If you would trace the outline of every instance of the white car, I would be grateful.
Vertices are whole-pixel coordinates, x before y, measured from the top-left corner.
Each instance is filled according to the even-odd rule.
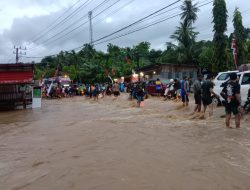
[[[241,86],[241,92],[240,90],[241,94],[242,104],[244,104],[247,100],[248,91],[250,88],[250,71],[243,71],[245,72],[241,72],[237,74],[241,77],[239,79],[239,83]]]
[[[239,83],[241,87],[241,92],[242,106],[247,100],[248,91],[250,88],[250,71],[246,71],[242,72],[238,72],[237,74],[239,79]],[[221,86],[223,82],[221,83],[217,83],[219,82],[215,83],[214,90],[215,93],[220,96],[220,100],[215,97],[213,97],[213,104],[218,105],[220,105],[223,100],[224,100],[220,95],[221,91],[222,91],[223,87]],[[223,81],[225,82],[229,80],[229,76],[227,79],[227,80]],[[215,78],[223,79],[221,78],[219,76]]]
[[[219,86],[220,88],[221,84],[222,84],[228,80],[230,76],[231,73],[237,73],[240,71],[236,70],[234,71],[219,72],[218,74],[213,81],[215,85],[215,86]]]
[[[213,104],[216,105],[221,105],[221,103],[223,99],[220,95],[220,93],[222,90],[222,89],[221,85],[227,81],[228,81],[231,73],[237,73],[240,71],[236,70],[234,71],[219,72],[218,74],[213,81],[214,85],[215,83],[214,89],[213,89],[216,94],[220,96],[220,99],[217,99],[214,95],[213,100]]]

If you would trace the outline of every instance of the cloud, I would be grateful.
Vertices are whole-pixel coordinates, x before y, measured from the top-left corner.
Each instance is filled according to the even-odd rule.
[[[5,20],[1,25],[0,32],[0,53],[2,57],[13,52],[13,45],[18,45],[27,46],[28,50],[27,55],[33,57],[55,54],[62,50],[69,50],[80,46],[89,42],[89,26],[87,12],[97,6],[102,1],[92,1],[87,8],[81,10],[78,14],[74,15],[74,19],[61,24],[38,40],[34,40],[52,25],[54,20],[64,13],[75,1],[70,3],[66,0],[46,0],[42,1],[30,0],[17,1],[9,0],[0,3],[1,8],[5,11],[0,12],[0,16],[4,16]],[[115,14],[108,16],[108,23],[106,16],[120,6],[130,1],[128,0],[118,3],[108,10],[106,5],[106,10],[101,14],[97,16],[93,20],[93,24],[94,40],[98,39],[130,24],[170,3],[170,1],[164,2],[158,0],[154,0],[154,4],[145,2],[144,0],[136,0]],[[100,44],[95,46],[96,49],[105,51],[108,43],[112,43],[123,47],[135,45],[143,41],[147,41],[151,43],[151,47],[157,49],[164,49],[166,42],[173,41],[169,38],[179,24],[179,16],[156,25],[134,33],[117,39]],[[200,32],[198,39],[211,39],[213,35],[212,30],[212,4],[200,8],[198,15],[198,19],[195,24],[196,30]],[[139,24],[111,37],[114,37],[125,34],[151,24],[157,20],[167,18],[174,14],[179,13],[179,8],[148,21]],[[227,0],[229,16],[229,32],[233,31],[231,19],[233,12],[237,5],[241,11],[246,10],[246,5],[250,3],[246,0],[237,1]],[[93,12],[93,17],[105,8],[103,6]],[[245,12],[243,23],[249,23],[247,16],[250,12]],[[72,30],[78,26],[79,28],[61,39],[60,37]],[[76,25],[72,25],[75,21]],[[82,17],[79,21],[76,20]],[[6,19],[9,15],[10,18]],[[47,40],[52,37],[52,39]]]

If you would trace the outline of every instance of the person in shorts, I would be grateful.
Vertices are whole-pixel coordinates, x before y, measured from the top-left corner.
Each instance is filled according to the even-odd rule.
[[[194,95],[195,102],[196,106],[195,107],[194,112],[201,112],[201,105],[202,101],[201,92],[201,83],[203,79],[203,76],[202,75],[198,75],[198,77],[196,81],[195,81],[193,85]]]
[[[226,127],[228,128],[232,128],[230,125],[231,114],[233,113],[235,116],[235,122],[236,128],[240,128],[240,115],[239,110],[241,105],[240,86],[237,80],[237,74],[235,73],[231,73],[229,82],[227,82],[222,91],[223,94],[226,99],[225,103],[226,121]]]
[[[161,95],[162,91],[162,84],[159,78],[158,77],[155,83],[156,85],[155,89],[156,87],[156,91],[157,95]]]
[[[118,97],[120,94],[119,89],[119,85],[116,81],[113,86],[113,93],[115,97]]]
[[[189,87],[188,84],[187,78],[188,77],[184,76],[182,81],[181,82],[181,96],[183,104],[183,106],[188,106],[189,101],[188,92]]]
[[[205,113],[208,106],[209,108],[209,116],[212,116],[213,112],[212,99],[212,94],[218,98],[220,97],[213,91],[214,83],[212,81],[212,76],[210,75],[209,74],[204,82],[203,82],[201,87],[202,91],[202,97],[203,107],[204,105],[203,113]]]
[[[136,90],[137,105],[139,108],[141,105],[141,104],[144,100],[144,96],[145,94],[143,89],[141,85],[137,85]]]

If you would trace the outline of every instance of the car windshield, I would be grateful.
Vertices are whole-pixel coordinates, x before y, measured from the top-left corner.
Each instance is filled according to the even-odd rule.
[[[229,78],[229,74],[231,73],[224,73],[220,75],[217,79],[218,80],[227,80]]]
[[[250,73],[246,73],[243,75],[242,84],[242,85],[246,85],[250,84]]]

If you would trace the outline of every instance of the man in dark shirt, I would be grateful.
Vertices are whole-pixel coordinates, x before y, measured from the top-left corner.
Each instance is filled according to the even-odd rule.
[[[232,112],[235,116],[235,122],[236,128],[240,128],[240,116],[239,109],[241,105],[240,86],[237,80],[237,74],[235,73],[231,73],[229,82],[226,84],[222,91],[225,95],[226,100],[225,104],[226,118],[226,127],[231,128],[230,125],[231,114]]]
[[[198,77],[196,81],[194,83],[193,87],[194,93],[194,97],[196,106],[195,107],[194,112],[201,112],[201,101],[202,103],[201,96],[201,81],[203,80],[203,76],[202,75],[198,75]]]
[[[218,98],[220,97],[215,93],[214,92],[213,90],[214,84],[211,80],[212,80],[212,76],[210,75],[208,75],[206,81],[204,81],[201,87],[202,89],[202,100],[204,108],[203,112],[205,115],[206,109],[208,106],[209,108],[209,116],[212,116],[213,112],[212,99],[212,94]]]
[[[144,100],[144,90],[141,84],[138,84],[136,88],[136,95],[137,101],[137,105],[139,108]]]

